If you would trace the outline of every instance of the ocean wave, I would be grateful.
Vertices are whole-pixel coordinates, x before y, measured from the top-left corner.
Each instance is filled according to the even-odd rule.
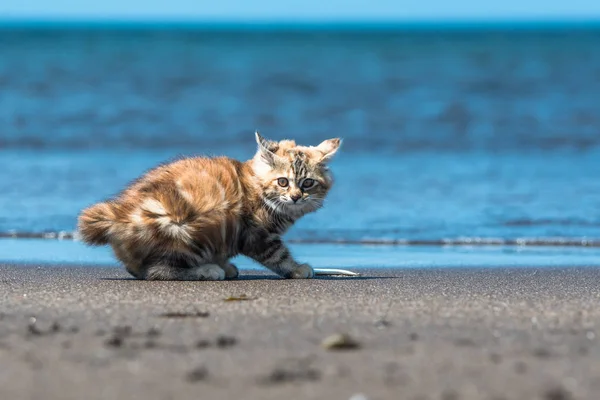
[[[558,219],[544,218],[534,219],[524,218],[522,219],[512,219],[504,222],[503,225],[510,227],[519,227],[542,226],[564,226],[587,227],[600,227],[600,222],[596,221],[591,221],[575,219]]]
[[[20,151],[62,151],[69,152],[85,150],[115,151],[124,150],[160,150],[185,151],[191,148],[206,149],[219,152],[230,150],[232,146],[249,150],[253,147],[247,136],[252,132],[248,130],[231,134],[225,134],[218,140],[212,140],[199,135],[195,132],[183,131],[167,123],[156,135],[140,133],[144,128],[140,127],[129,132],[125,137],[112,132],[121,128],[116,124],[105,129],[99,128],[86,128],[86,134],[76,137],[54,135],[50,138],[42,137],[37,134],[26,135],[16,127],[2,129],[0,140],[0,149]],[[566,150],[593,151],[600,148],[600,138],[578,137],[540,137],[523,140],[507,137],[498,137],[476,138],[456,133],[445,137],[425,138],[414,137],[408,134],[377,138],[369,137],[361,137],[347,133],[346,138],[345,150],[352,153],[385,152],[400,154],[431,151],[452,152],[478,151],[493,152],[503,151],[507,152],[535,150],[540,151],[555,151]],[[319,135],[298,134],[307,143],[322,139]],[[268,122],[276,117],[261,115],[262,121]],[[202,130],[207,132],[214,130],[208,125]],[[163,132],[176,132],[166,138]]]
[[[392,246],[528,246],[533,247],[537,246],[552,247],[600,247],[600,238],[553,237],[530,237],[508,238],[478,237],[465,237],[422,239],[384,238],[371,237],[367,238],[343,238],[337,237],[329,239],[322,237],[316,239],[312,238],[295,237],[286,240],[290,243],[301,244],[328,244],[351,245]],[[70,240],[79,241],[77,232],[60,231],[50,232],[33,232],[7,231],[0,233],[0,238],[21,239]]]

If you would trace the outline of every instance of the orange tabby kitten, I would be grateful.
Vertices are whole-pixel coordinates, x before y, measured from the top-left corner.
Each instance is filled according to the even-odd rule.
[[[215,280],[232,279],[238,277],[238,269],[228,260],[241,253],[255,260],[284,278],[312,278],[315,272],[309,265],[296,262],[282,240],[282,234],[299,218],[320,208],[333,182],[327,163],[339,148],[341,140],[336,138],[325,141],[315,147],[301,146],[290,140],[275,142],[264,139],[256,132],[258,150],[253,159],[243,162],[224,157],[212,158],[188,158],[157,167],[141,177],[114,199],[91,206],[80,213],[78,229],[83,241],[91,245],[111,245],[117,257],[131,274],[139,279],[156,280]]]

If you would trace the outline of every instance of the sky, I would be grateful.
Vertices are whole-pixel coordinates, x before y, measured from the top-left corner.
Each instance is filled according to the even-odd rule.
[[[446,19],[556,19],[570,18],[595,19],[600,18],[600,0],[420,0],[0,0],[0,18],[83,19],[135,19],[170,20],[174,19],[197,20],[219,19],[224,20],[291,20],[295,19],[310,20],[387,20]]]

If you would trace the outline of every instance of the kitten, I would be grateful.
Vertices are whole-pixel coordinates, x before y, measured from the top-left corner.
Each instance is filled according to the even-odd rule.
[[[333,183],[333,179],[327,164],[342,143],[339,138],[326,140],[317,146],[301,146],[290,140],[277,142],[266,140],[256,132],[258,150],[251,160],[243,162],[224,157],[208,158],[201,157],[187,158],[155,168],[133,183],[114,199],[99,203],[84,210],[79,217],[78,227],[82,240],[89,245],[111,245],[116,256],[135,278],[151,280],[219,280],[236,278],[240,272],[228,259],[240,254],[250,257],[284,278],[311,278],[315,275],[311,266],[296,261],[282,240],[282,235],[301,217],[320,208]]]

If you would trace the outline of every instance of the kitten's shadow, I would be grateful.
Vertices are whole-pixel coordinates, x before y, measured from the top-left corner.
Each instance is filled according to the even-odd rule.
[[[394,279],[399,278],[394,276],[318,276],[311,279],[312,280],[339,280],[343,281],[362,280]],[[232,280],[220,281],[221,282],[230,282],[232,283],[244,281],[273,280],[291,281],[293,280],[284,279],[275,275],[248,274],[250,275],[242,275],[236,279]],[[107,277],[105,278],[100,278],[101,280],[114,281],[129,281],[152,282],[150,281],[142,281],[132,277]],[[307,281],[302,279],[297,281]],[[188,282],[196,282],[194,281],[185,281]],[[202,280],[197,282],[203,282]]]
[[[397,278],[390,276],[317,276],[309,280],[367,280],[386,279]],[[289,281],[291,280],[281,278],[277,276],[271,275],[244,275],[233,281],[256,280],[284,280]],[[295,281],[307,281],[302,279],[301,279]]]

